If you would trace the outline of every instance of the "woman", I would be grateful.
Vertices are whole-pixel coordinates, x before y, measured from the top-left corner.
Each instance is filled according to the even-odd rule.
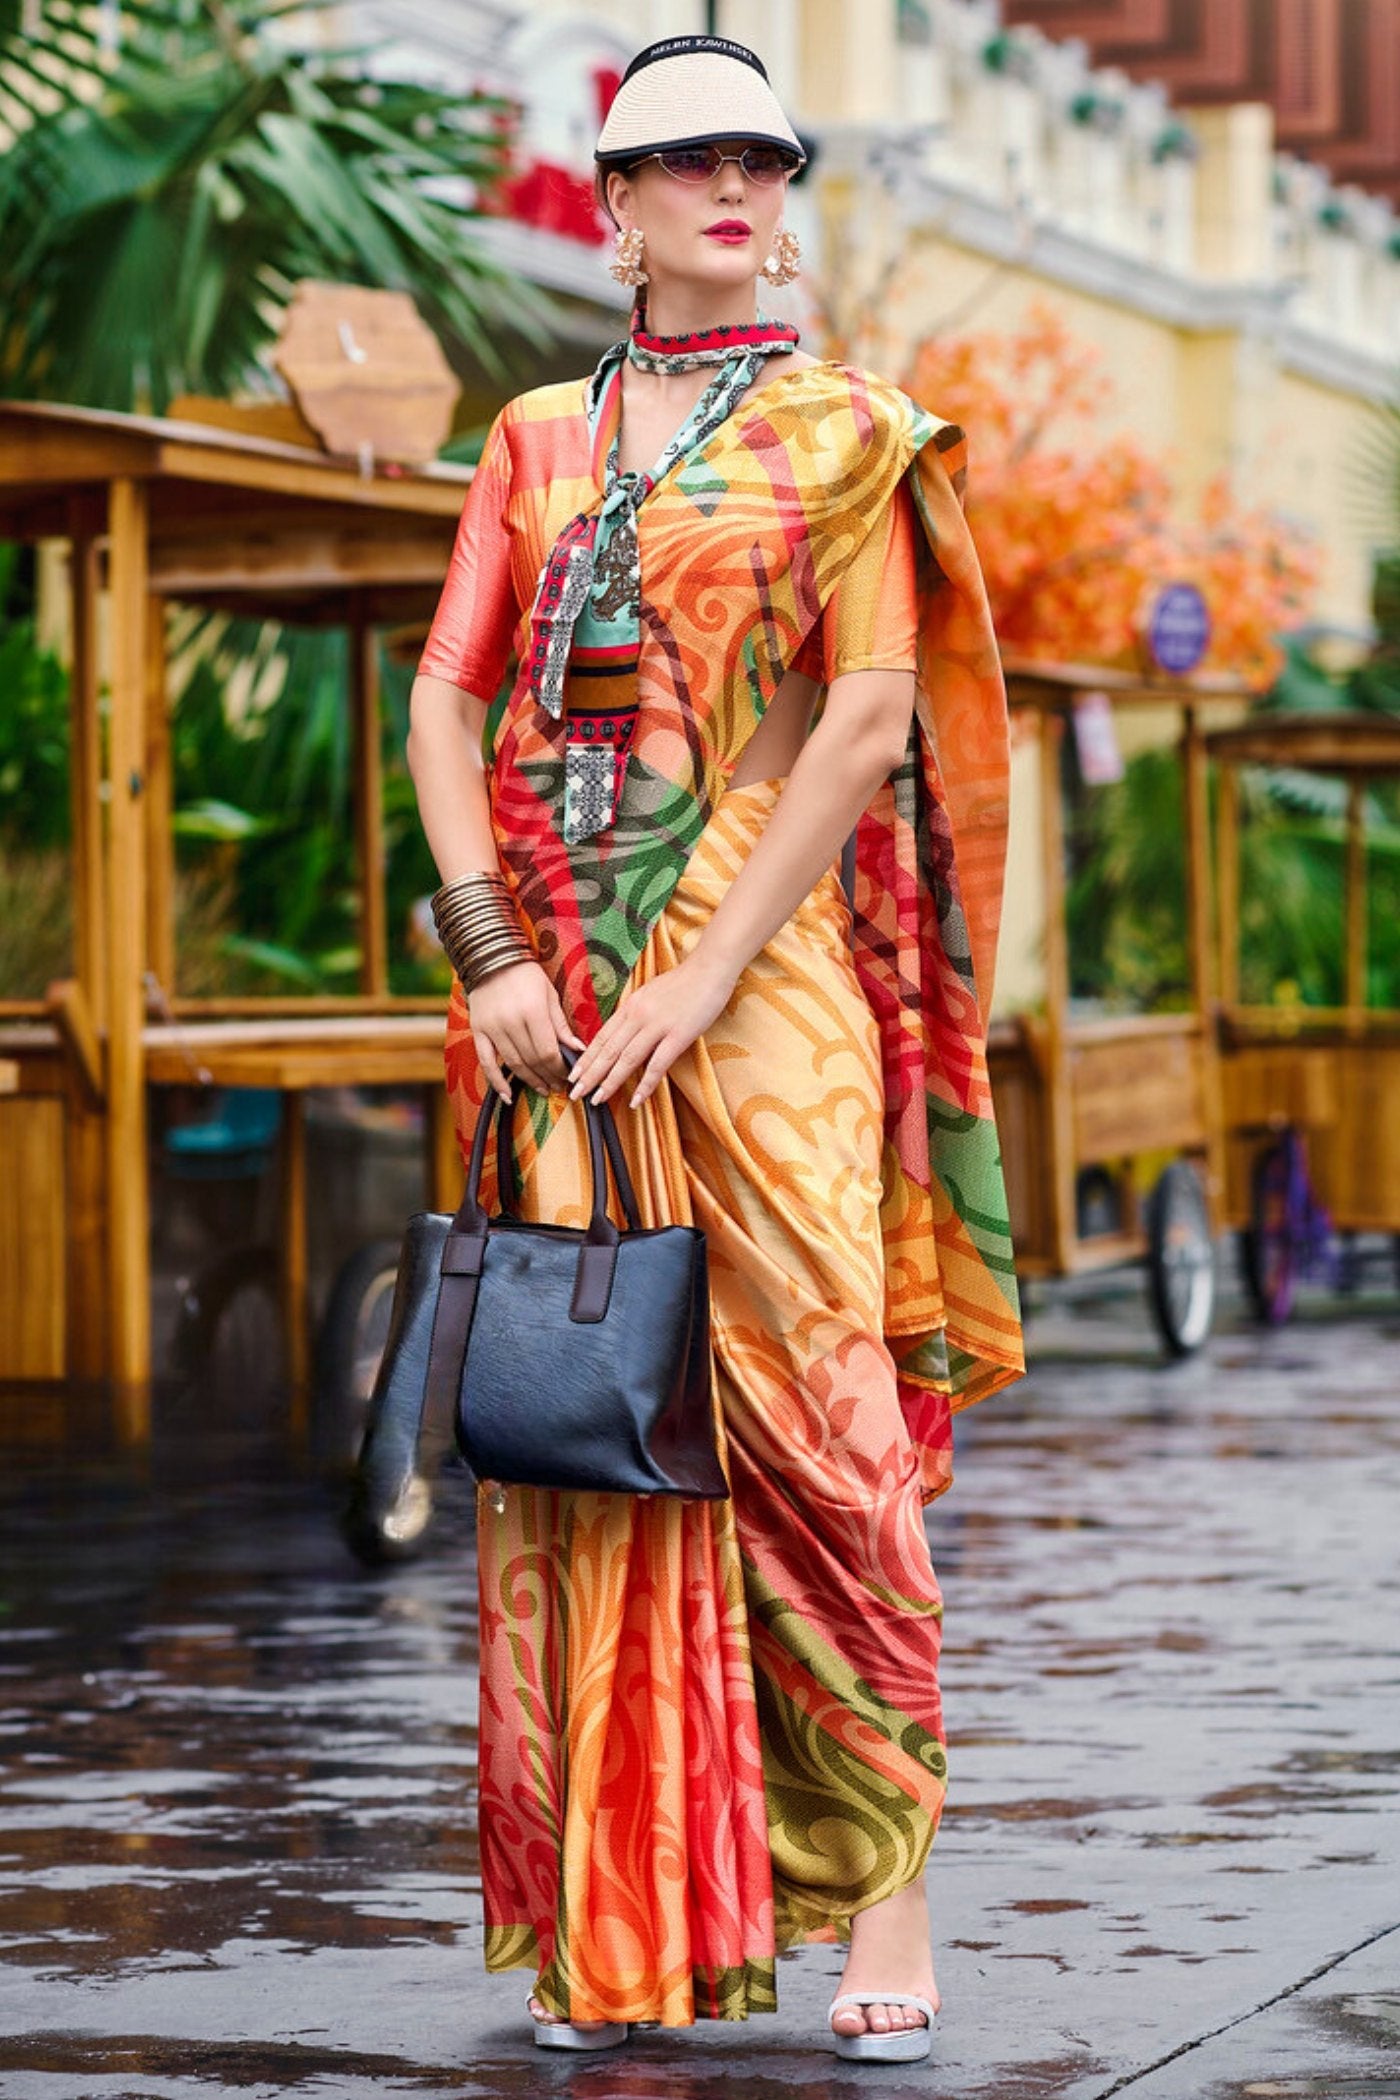
[[[1017,1375],[1021,1349],[983,1042],[1005,837],[1005,708],[984,594],[960,508],[961,438],[880,379],[797,351],[795,330],[758,316],[757,277],[790,278],[797,244],[781,227],[787,180],[803,153],[752,52],[703,35],[651,45],[629,67],[596,149],[623,280],[639,289],[632,333],[586,382],[545,387],[509,403],[487,438],[413,696],[409,758],[443,888],[436,903],[459,976],[449,1010],[446,1076],[464,1149],[486,1089],[531,1088],[517,1137],[528,1214],[577,1224],[586,1216],[581,1094],[613,1102],[647,1223],[696,1221],[709,1237],[715,1378],[733,1500],[704,1504],[511,1490],[481,1501],[481,1811],[488,1967],[535,1969],[535,2038],[547,2046],[610,2046],[636,2021],[673,2025],[774,2009],[774,1952],[800,1941],[850,1939],[832,2027],[839,2053],[898,2061],[927,2054],[937,2000],[922,1879],[945,1788],[937,1667],[941,1608],[920,1511],[950,1479],[951,1411]],[[837,858],[855,830],[854,911],[846,904]]]

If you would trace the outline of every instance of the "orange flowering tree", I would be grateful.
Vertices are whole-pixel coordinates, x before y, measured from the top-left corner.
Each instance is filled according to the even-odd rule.
[[[1211,614],[1211,642],[1201,668],[1238,675],[1259,688],[1270,684],[1284,662],[1275,637],[1303,617],[1317,580],[1319,553],[1303,532],[1262,508],[1243,508],[1223,475],[1212,479],[1189,514],[1163,462],[1131,434],[1104,434],[1101,420],[1114,394],[1096,349],[1079,341],[1052,308],[1037,304],[1018,333],[979,332],[922,343],[904,380],[907,391],[936,413],[968,429],[973,447],[968,509],[985,571],[998,633],[1007,655],[1113,665],[1135,662],[1140,619],[1153,592],[1167,581],[1187,581],[1200,588]]]

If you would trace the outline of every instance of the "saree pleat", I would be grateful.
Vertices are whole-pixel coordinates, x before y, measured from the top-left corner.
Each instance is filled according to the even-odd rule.
[[[879,1029],[850,957],[850,912],[833,868],[742,974],[726,1010],[640,1110],[617,1114],[645,1223],[694,1220],[709,1237],[715,1394],[734,1494],[719,1505],[508,1489],[503,1513],[480,1501],[482,1851],[489,1968],[535,1967],[545,2009],[571,2019],[689,2022],[773,2009],[775,1952],[800,1940],[838,1937],[849,1917],[921,1874],[942,1808],[945,1768],[937,1669],[942,1609],[922,1524],[923,1477],[885,1332],[887,1282],[881,1219],[884,1103]],[[674,966],[689,950],[759,834],[781,786],[770,780],[723,793],[633,968],[632,985]],[[516,1119],[525,1214],[581,1224],[587,1213],[583,1111],[558,1096]],[[447,1079],[464,1148],[483,1086],[459,991],[449,1012]]]

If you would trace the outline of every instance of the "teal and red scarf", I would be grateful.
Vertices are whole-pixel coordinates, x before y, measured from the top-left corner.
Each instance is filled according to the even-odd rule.
[[[531,696],[556,721],[564,714],[566,682],[570,676],[585,689],[568,714],[562,823],[565,841],[576,845],[611,828],[617,816],[636,724],[635,680],[640,642],[642,582],[637,513],[665,476],[728,421],[770,357],[790,353],[799,340],[795,327],[774,320],[660,338],[647,333],[640,310],[629,338],[607,350],[588,385],[587,412],[591,439],[609,414],[613,424],[601,501],[572,518],[559,535],[543,567],[531,615],[526,671]],[[650,471],[619,472],[620,398],[624,359],[643,371],[671,374],[714,365],[719,368]]]

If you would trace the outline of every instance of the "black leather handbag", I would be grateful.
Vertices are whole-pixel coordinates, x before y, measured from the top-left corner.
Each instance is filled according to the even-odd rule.
[[[400,1258],[391,1320],[345,1522],[349,1542],[366,1561],[400,1558],[416,1550],[432,1511],[432,1476],[453,1439],[480,1480],[507,1485],[720,1499],[730,1492],[718,1453],[711,1388],[708,1282],[704,1233],[693,1226],[642,1227],[611,1109],[585,1102],[592,1188],[591,1216],[585,1228],[530,1223],[520,1218],[512,1136],[515,1086],[509,1103],[488,1092],[477,1119],[465,1192],[457,1214],[418,1213],[409,1222]],[[501,1212],[489,1219],[479,1200],[481,1172],[494,1127]],[[621,1230],[606,1211],[610,1164],[626,1224]]]

